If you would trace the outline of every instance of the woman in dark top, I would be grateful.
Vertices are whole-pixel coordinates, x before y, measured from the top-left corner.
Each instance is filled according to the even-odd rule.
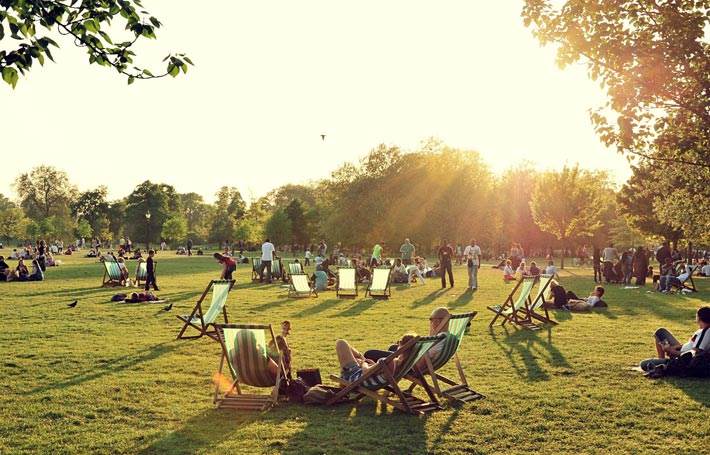
[[[223,269],[220,278],[224,280],[233,280],[232,275],[235,270],[236,272],[236,263],[231,257],[223,255],[219,253],[214,253],[213,257],[221,264],[223,265]]]
[[[644,247],[639,246],[632,258],[633,275],[636,277],[635,285],[645,285],[646,276],[648,275],[649,260],[648,256]]]

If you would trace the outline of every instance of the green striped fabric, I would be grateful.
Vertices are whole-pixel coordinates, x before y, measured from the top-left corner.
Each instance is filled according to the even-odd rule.
[[[541,275],[537,295],[533,298],[532,310],[538,309],[543,305],[545,301],[551,300],[551,288],[550,283],[554,277],[551,275]]]
[[[278,260],[274,260],[273,262],[272,260],[271,270],[272,268],[271,272],[272,276],[280,276],[281,274],[281,262]]]
[[[535,283],[535,277],[524,277],[520,292],[517,298],[514,302],[513,308],[508,308],[502,313],[508,315],[513,313],[513,311],[517,311],[524,308],[526,302]]]
[[[210,306],[207,312],[204,314],[203,319],[205,325],[213,323],[222,311],[227,299],[230,289],[231,282],[227,280],[221,280],[219,281],[214,281],[212,287],[212,298]],[[200,324],[200,318],[194,318],[190,321],[194,324]]]
[[[274,386],[276,379],[269,370],[269,358],[267,351],[266,335],[264,329],[234,328],[224,328],[223,333],[225,345],[227,349],[227,359],[234,378],[247,385],[258,387],[267,387]]]
[[[354,268],[343,267],[338,269],[338,290],[356,290],[356,272]]]
[[[290,263],[288,264],[289,268],[289,272],[291,275],[296,274],[303,274],[303,270],[300,263]]]
[[[136,279],[141,280],[143,280],[147,279],[147,263],[145,262],[140,262],[138,265],[136,273]]]
[[[259,258],[252,258],[252,267],[253,271],[258,272],[261,265],[261,259]]]
[[[121,279],[121,271],[119,265],[115,261],[111,260],[112,261],[106,261],[104,262],[108,275],[111,280],[120,281]]]

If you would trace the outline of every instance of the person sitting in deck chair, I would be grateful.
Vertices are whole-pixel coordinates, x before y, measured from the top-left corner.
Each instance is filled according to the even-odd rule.
[[[354,259],[353,265],[356,269],[358,283],[363,283],[370,282],[371,278],[371,273],[362,260]]]
[[[674,286],[680,289],[684,288],[683,287],[683,282],[689,278],[690,274],[690,269],[683,264],[679,264],[679,272],[678,276],[674,276],[672,270],[666,275],[661,276],[659,282],[659,290],[663,293],[667,293],[671,291]]]
[[[341,339],[336,341],[336,351],[341,369],[341,378],[348,382],[353,382],[357,380],[371,368],[377,365],[378,362],[385,360],[385,356],[377,361],[377,362],[367,359],[345,340]],[[398,355],[391,364],[387,365],[390,373],[394,376],[401,365],[405,364],[412,350],[408,350]],[[397,348],[402,346],[417,336],[414,334],[405,334],[397,344]],[[392,353],[388,351],[388,355]]]
[[[710,351],[710,306],[703,306],[697,310],[696,317],[696,321],[699,328],[690,338],[685,344],[682,344],[674,337],[670,331],[664,328],[660,328],[654,333],[655,345],[657,351],[658,357],[644,360],[639,365],[642,370],[648,372],[657,368],[663,368],[673,359],[682,356],[688,355],[692,357],[700,352],[705,352]]]

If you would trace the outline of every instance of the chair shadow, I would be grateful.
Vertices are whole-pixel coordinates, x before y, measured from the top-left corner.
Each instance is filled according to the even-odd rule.
[[[361,300],[354,305],[336,314],[337,317],[346,317],[359,315],[368,309],[376,304],[381,299],[369,298]]]
[[[285,297],[281,298],[281,299],[264,304],[254,307],[253,311],[258,312],[270,309],[281,306],[285,304],[294,300],[294,298]]]
[[[552,331],[550,327],[546,327],[538,331],[534,331],[523,329],[515,329],[511,332],[507,327],[503,327],[506,336],[500,340],[493,327],[489,329],[493,341],[503,352],[508,358],[510,364],[520,378],[529,381],[545,381],[550,379],[549,374],[541,366],[538,360],[543,359],[551,366],[571,368],[565,357],[552,343]],[[546,336],[545,340],[541,339],[540,334],[543,330]],[[519,365],[518,356],[522,360],[523,366]]]
[[[410,307],[414,309],[425,305],[433,302],[437,297],[447,291],[451,288],[446,288],[447,290],[437,289],[431,292],[425,296],[413,302]]]
[[[299,312],[293,314],[292,317],[303,317],[312,316],[316,314],[320,313],[336,305],[342,301],[341,299],[328,299],[321,302],[314,306],[305,309]]]
[[[161,356],[182,348],[188,345],[172,342],[164,342],[132,354],[101,361],[90,371],[78,374],[70,378],[50,384],[44,384],[29,391],[30,394],[36,394],[46,392],[52,390],[62,389],[78,385],[109,375],[132,368],[137,365],[151,361]]]
[[[463,306],[473,300],[475,293],[470,290],[468,290],[458,296],[449,306],[453,309],[458,307]]]

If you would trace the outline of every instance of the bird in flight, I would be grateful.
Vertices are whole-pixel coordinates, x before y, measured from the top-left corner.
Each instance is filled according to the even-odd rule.
[[[70,302],[67,306],[70,308],[73,308],[77,306],[78,302],[77,300],[76,300],[71,303]]]

